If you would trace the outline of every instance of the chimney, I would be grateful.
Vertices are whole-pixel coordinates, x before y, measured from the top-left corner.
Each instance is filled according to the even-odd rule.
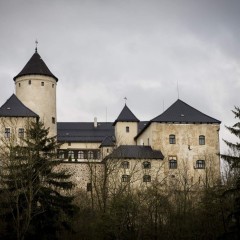
[[[97,128],[97,117],[94,117],[94,128]]]

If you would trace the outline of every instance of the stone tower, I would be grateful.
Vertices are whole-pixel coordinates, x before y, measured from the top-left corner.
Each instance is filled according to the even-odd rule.
[[[134,139],[138,132],[138,124],[139,120],[137,118],[131,111],[127,106],[126,103],[125,105],[118,117],[113,124],[113,125],[115,128],[116,145],[118,146],[121,145],[135,145],[136,143]]]
[[[56,136],[57,132],[57,128],[56,97],[56,90],[58,78],[53,75],[39,54],[36,46],[35,52],[20,73],[14,77],[16,93],[16,95],[20,101],[30,109],[36,113],[40,116],[40,120],[43,121],[46,128],[49,128],[49,136]]]

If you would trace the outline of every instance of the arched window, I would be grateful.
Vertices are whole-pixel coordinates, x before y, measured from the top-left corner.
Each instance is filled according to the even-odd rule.
[[[169,162],[169,169],[177,169],[177,160],[175,159],[170,159]]]
[[[93,151],[88,151],[88,159],[93,159],[94,157]]]
[[[176,139],[174,134],[170,134],[172,135],[169,135],[169,143],[172,144],[176,144]]]
[[[78,159],[84,159],[84,152],[82,151],[78,151]]]
[[[129,167],[129,162],[128,161],[124,161],[121,163],[121,167],[124,169],[128,169]]]
[[[70,150],[68,153],[68,158],[69,160],[73,160],[74,158],[74,151]]]
[[[205,145],[205,136],[204,135],[200,135],[199,138],[199,145]]]
[[[144,161],[143,164],[143,168],[146,169],[150,169],[151,167],[151,163],[148,161]]]
[[[198,160],[197,159],[195,168],[198,169],[205,169],[205,160]]]
[[[144,175],[143,178],[143,182],[151,182],[151,176],[149,175]]]
[[[61,149],[58,153],[58,157],[61,159],[64,159],[64,151],[62,150]]]

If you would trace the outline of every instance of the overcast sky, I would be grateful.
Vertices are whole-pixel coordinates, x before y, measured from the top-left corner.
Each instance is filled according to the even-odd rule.
[[[35,40],[38,39],[38,52],[54,75],[59,78],[57,94],[58,121],[92,121],[95,116],[101,121],[114,121],[124,106],[124,97],[128,97],[127,104],[134,114],[141,120],[149,120],[159,115],[178,99],[178,94],[180,99],[208,115],[222,121],[220,138],[233,139],[224,128],[224,125],[231,125],[236,121],[231,111],[236,106],[240,106],[240,0],[155,0],[94,0],[37,0],[0,0],[0,7],[0,79],[1,83],[0,94],[0,106],[15,92],[13,77],[18,74],[33,54],[35,46]]]

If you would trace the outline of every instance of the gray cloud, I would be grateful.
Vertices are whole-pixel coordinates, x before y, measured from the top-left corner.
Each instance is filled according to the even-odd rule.
[[[37,37],[39,44],[38,48],[40,54],[51,70],[59,78],[58,91],[58,121],[92,121],[95,115],[102,121],[106,121],[106,108],[108,121],[113,121],[119,115],[124,103],[123,97],[127,97],[129,106],[140,120],[149,120],[158,115],[178,98],[177,83],[178,81],[180,98],[201,111],[222,121],[221,137],[232,138],[224,129],[224,125],[231,125],[234,121],[231,111],[235,105],[239,105],[240,75],[240,50],[238,41],[240,36],[240,2],[236,0],[211,0],[193,1],[189,0],[157,1],[130,0],[126,1],[103,0],[87,1],[48,1],[11,0],[0,2],[0,26],[1,34],[0,43],[1,47],[0,60],[1,71],[0,76],[1,86],[0,93],[0,102],[3,103],[14,91],[14,83],[12,79],[23,67],[34,52],[34,42]]]

